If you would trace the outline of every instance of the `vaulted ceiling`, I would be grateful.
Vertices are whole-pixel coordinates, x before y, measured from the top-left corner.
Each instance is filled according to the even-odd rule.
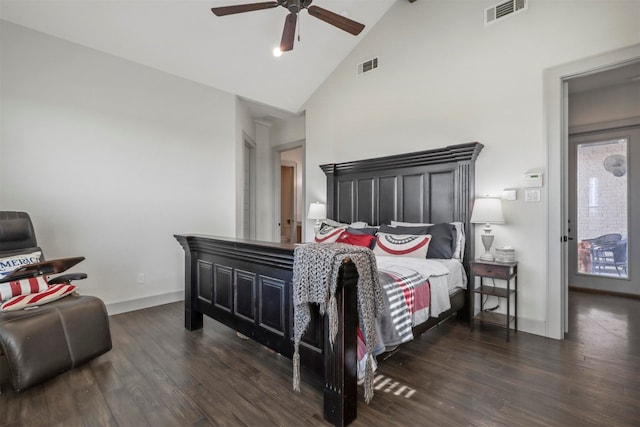
[[[304,103],[327,77],[397,0],[314,0],[313,5],[324,8],[365,24],[365,30],[358,36],[354,36],[309,15],[306,10],[299,12],[298,28],[300,41],[296,40],[294,49],[277,58],[271,53],[280,42],[287,10],[281,7],[220,17],[213,15],[210,9],[214,7],[255,2],[259,0],[0,0],[0,18],[60,38],[238,95],[246,99],[294,113],[299,112]]]

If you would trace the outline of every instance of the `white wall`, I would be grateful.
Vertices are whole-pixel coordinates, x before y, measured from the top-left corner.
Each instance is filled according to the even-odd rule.
[[[87,272],[90,278],[78,283],[81,293],[97,295],[117,310],[121,301],[167,294],[180,295],[184,285],[184,253],[172,234],[193,232],[234,236],[236,202],[231,177],[235,177],[236,134],[235,125],[235,96],[2,21],[1,36],[1,69],[0,210],[27,210],[34,221],[39,242],[49,258],[82,255],[87,259],[74,270]],[[139,273],[145,274],[145,285],[135,284]]]
[[[325,194],[325,176],[315,165],[415,151],[478,140],[486,146],[477,161],[477,194],[497,194],[504,188],[517,186],[523,173],[532,170],[547,172],[547,164],[543,80],[545,69],[575,60],[640,42],[640,2],[628,1],[567,2],[530,0],[528,10],[485,28],[483,21],[484,9],[495,1],[435,1],[397,2],[310,99],[306,105],[306,153],[307,175],[306,204]],[[561,183],[544,181],[541,203],[523,203],[521,189],[517,201],[503,203],[507,224],[495,227],[495,246],[511,245],[516,248],[519,261],[519,326],[526,331],[545,335],[547,316],[547,299],[548,189]],[[379,56],[380,69],[360,77],[355,76],[356,63]],[[476,252],[481,250],[479,237]]]

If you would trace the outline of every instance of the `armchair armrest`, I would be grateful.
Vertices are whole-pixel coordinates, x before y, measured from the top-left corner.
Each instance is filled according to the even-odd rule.
[[[73,280],[80,280],[88,278],[86,273],[69,273],[67,274],[61,275],[54,278],[48,280],[49,285],[64,283],[68,283],[72,281]]]

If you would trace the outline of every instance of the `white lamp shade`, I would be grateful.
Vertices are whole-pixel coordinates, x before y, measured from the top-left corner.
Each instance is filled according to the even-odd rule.
[[[318,202],[310,204],[307,218],[315,220],[323,219],[327,219],[327,214],[326,205]]]
[[[479,198],[475,200],[471,220],[472,223],[483,223],[488,224],[490,223],[501,224],[505,222],[500,198]]]

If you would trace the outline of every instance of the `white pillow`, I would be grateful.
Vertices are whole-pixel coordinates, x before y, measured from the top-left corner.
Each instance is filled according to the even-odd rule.
[[[399,235],[384,233],[378,233],[376,237],[376,244],[373,250],[374,254],[378,255],[395,256],[404,256],[425,259],[428,249],[429,243],[431,239],[431,235]]]
[[[359,221],[357,222],[352,222],[349,226],[349,227],[354,228],[364,228],[368,227],[368,223],[366,222]]]
[[[14,270],[25,265],[36,263],[40,262],[41,255],[42,255],[41,251],[36,251],[26,254],[21,254],[8,257],[4,258],[0,258],[0,279],[2,279],[8,275]]]
[[[466,239],[464,229],[464,224],[461,222],[451,222],[450,224],[454,225],[456,232],[456,246],[452,258],[459,259],[462,263],[464,256]],[[415,223],[405,222],[391,221],[390,224],[392,226],[430,226],[434,224],[428,223]]]

